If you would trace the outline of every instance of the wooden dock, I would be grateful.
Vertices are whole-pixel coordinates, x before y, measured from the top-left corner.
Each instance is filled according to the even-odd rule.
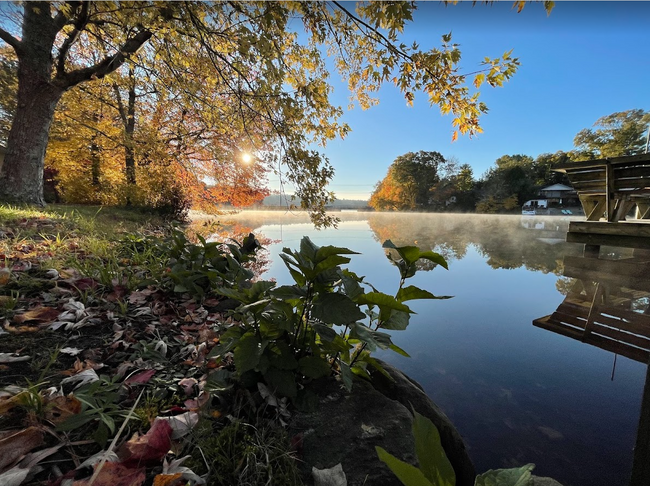
[[[534,325],[646,364],[650,358],[650,278],[650,261],[637,259],[617,260],[617,261],[580,257],[566,257],[564,275],[577,279],[573,287],[564,300],[553,313],[533,321]]]
[[[611,158],[571,163],[555,169],[566,174],[579,196],[587,221],[571,221],[565,241],[584,244],[584,256],[564,258],[564,275],[576,279],[571,291],[553,313],[533,321],[534,325],[646,364],[648,368],[641,407],[630,486],[650,486],[650,250],[650,157],[650,153],[636,156]],[[600,246],[634,248],[634,258],[615,260],[600,258]]]

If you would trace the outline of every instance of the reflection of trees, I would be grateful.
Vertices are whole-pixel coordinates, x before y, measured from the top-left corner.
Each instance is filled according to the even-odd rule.
[[[465,257],[469,244],[474,245],[490,266],[496,269],[513,269],[523,267],[533,271],[550,272],[560,275],[562,271],[562,255],[581,255],[582,246],[563,242],[569,222],[558,218],[548,217],[541,219],[541,223],[529,224],[532,229],[524,228],[520,216],[459,215],[461,214],[419,214],[399,213],[397,214],[374,214],[369,217],[368,222],[376,238],[380,243],[389,238],[397,245],[415,245],[438,252],[449,261]]]
[[[255,253],[256,259],[244,265],[256,274],[254,275],[258,278],[268,270],[271,262],[271,257],[268,247],[278,241],[267,237],[259,232],[255,232],[253,228],[236,221],[228,221],[223,223],[211,221],[199,221],[191,224],[188,232],[190,240],[197,240],[193,235],[200,235],[211,241],[218,241],[224,243],[231,243],[236,242],[240,244],[252,232],[261,246]]]
[[[381,243],[389,239],[398,246],[414,245],[424,249],[428,249],[438,252],[449,261],[463,258],[467,251],[467,247],[471,242],[466,232],[462,231],[462,222],[449,215],[402,213],[372,213],[368,219],[368,223],[374,234],[375,239]],[[422,260],[418,264],[418,269],[427,270],[435,269],[435,264]],[[462,219],[465,216],[455,215]]]

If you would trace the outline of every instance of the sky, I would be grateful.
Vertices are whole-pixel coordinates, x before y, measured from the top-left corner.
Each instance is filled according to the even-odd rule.
[[[343,140],[332,141],[322,150],[337,171],[330,187],[340,199],[367,199],[376,183],[385,176],[388,168],[396,157],[410,151],[436,151],[472,166],[475,178],[480,177],[503,154],[523,154],[535,157],[542,153],[572,150],[574,137],[581,129],[591,127],[599,117],[631,109],[650,109],[650,2],[557,2],[549,16],[541,3],[528,3],[520,14],[513,10],[511,1],[472,6],[472,1],[446,7],[437,2],[418,2],[413,22],[405,29],[403,37],[407,45],[417,40],[422,49],[440,45],[440,36],[451,31],[453,42],[460,44],[462,55],[461,72],[475,72],[485,56],[498,57],[511,48],[522,64],[514,77],[501,88],[481,87],[481,100],[487,104],[489,112],[481,118],[483,133],[475,137],[460,136],[456,142],[452,142],[452,116],[441,116],[438,106],[430,107],[424,93],[417,94],[413,107],[409,107],[396,87],[387,84],[379,92],[380,104],[365,111],[357,107],[347,112],[348,96],[347,87],[336,73],[331,74],[334,90],[332,101],[347,109],[342,119],[351,126],[352,132]],[[271,190],[278,182],[272,176],[269,180]]]

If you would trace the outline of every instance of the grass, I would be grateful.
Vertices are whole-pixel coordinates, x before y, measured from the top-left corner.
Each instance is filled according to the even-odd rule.
[[[255,484],[258,478],[281,478],[267,484],[300,484],[286,436],[266,421],[263,429],[244,424],[228,398],[233,382],[223,389],[203,389],[208,375],[217,368],[231,374],[232,362],[217,362],[208,355],[226,324],[214,295],[198,298],[177,292],[171,279],[173,262],[186,265],[179,278],[189,272],[191,277],[205,271],[194,263],[203,261],[207,246],[196,234],[208,236],[220,229],[206,220],[185,228],[187,236],[172,230],[160,217],[137,210],[91,206],[54,205],[43,208],[0,206],[0,356],[22,358],[18,361],[0,361],[0,433],[21,429],[45,430],[43,448],[51,448],[63,443],[70,444],[49,458],[47,464],[65,473],[92,454],[105,449],[123,425],[125,439],[137,432],[144,435],[154,419],[184,410],[195,410],[212,433],[205,437],[195,432],[173,443],[180,456],[201,448],[210,462],[195,462],[202,472],[212,477],[210,484],[235,484],[223,469],[228,469],[232,458],[219,456],[243,440],[237,464],[241,469],[241,485]],[[47,467],[26,484],[40,484],[51,478],[53,468]],[[221,242],[250,230],[236,225],[226,229]],[[85,384],[66,381],[94,370],[96,380]],[[198,386],[187,391],[179,384],[192,379]],[[149,468],[147,484],[151,484],[155,471]],[[216,443],[210,440],[214,433],[222,439]],[[173,252],[179,252],[175,260],[169,259]],[[238,419],[236,428],[228,425]],[[61,390],[55,397],[52,390]]]

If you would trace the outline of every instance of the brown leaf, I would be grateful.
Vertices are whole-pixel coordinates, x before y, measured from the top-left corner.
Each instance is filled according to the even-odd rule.
[[[71,394],[67,396],[58,396],[48,401],[45,407],[45,418],[51,422],[58,425],[62,423],[70,417],[81,412],[82,404],[74,395]]]
[[[170,448],[171,444],[171,437],[173,430],[169,423],[165,421],[154,421],[153,425],[145,435],[130,439],[124,446],[123,459],[123,463],[147,463],[158,462],[166,455]]]
[[[182,473],[178,473],[174,474],[160,474],[154,477],[153,486],[179,486],[185,483],[182,477]]]
[[[91,486],[139,486],[144,483],[146,476],[146,471],[144,467],[136,467],[132,468],[122,463],[106,462],[93,482]],[[74,482],[72,486],[90,486],[90,478]],[[97,468],[99,464],[94,467]]]
[[[43,434],[37,427],[30,427],[19,432],[13,431],[2,432],[0,436],[0,471],[4,470],[7,466],[11,465],[33,449],[43,444]]]
[[[21,314],[14,317],[13,321],[18,324],[22,324],[29,321],[38,322],[52,322],[60,315],[60,311],[55,308],[51,307],[38,307]]]

